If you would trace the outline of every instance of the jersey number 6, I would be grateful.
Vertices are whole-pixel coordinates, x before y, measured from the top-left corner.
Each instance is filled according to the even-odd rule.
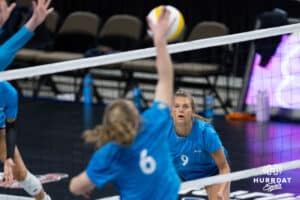
[[[156,162],[153,157],[149,156],[147,156],[147,152],[148,153],[146,149],[143,149],[140,154],[140,158],[139,165],[143,173],[149,175],[147,174],[151,174],[155,171],[156,167]]]

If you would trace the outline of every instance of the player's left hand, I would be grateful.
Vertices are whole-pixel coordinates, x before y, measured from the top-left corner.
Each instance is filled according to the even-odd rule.
[[[53,8],[49,8],[49,6],[51,2],[51,0],[38,0],[38,2],[33,1],[33,16],[38,24],[40,24],[44,21],[48,14],[52,12],[53,10]]]
[[[30,19],[27,23],[26,25],[29,30],[34,31],[46,18],[54,9],[53,7],[49,8],[51,3],[51,0],[37,0],[37,2],[35,1],[32,2],[33,6],[33,14]]]

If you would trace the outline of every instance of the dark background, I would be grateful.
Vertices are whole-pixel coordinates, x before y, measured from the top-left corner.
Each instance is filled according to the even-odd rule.
[[[185,19],[186,29],[185,35],[187,36],[196,23],[203,21],[217,21],[222,22],[227,25],[230,34],[243,32],[253,30],[255,25],[256,20],[259,15],[264,12],[273,10],[275,8],[279,8],[285,10],[288,14],[288,18],[300,18],[300,1],[294,0],[212,0],[205,1],[201,0],[165,0],[163,1],[153,0],[75,0],[53,0],[52,4],[60,16],[60,22],[62,22],[69,13],[80,10],[85,11],[90,11],[97,14],[102,20],[102,24],[111,16],[115,14],[130,14],[138,17],[143,20],[144,27],[146,23],[145,18],[151,9],[159,5],[172,5],[178,8],[182,12]],[[236,55],[235,64],[230,64],[233,66],[231,70],[235,76],[244,77],[245,74],[249,50],[249,41],[232,46]],[[147,27],[144,28],[144,36],[146,33]]]
[[[211,0],[207,1],[197,0],[172,0],[167,1],[149,0],[76,0],[53,0],[52,4],[62,17],[63,18],[71,12],[79,10],[87,10],[97,14],[105,21],[110,16],[114,14],[131,14],[140,17],[141,19],[145,19],[145,17],[152,8],[158,5],[167,4],[177,7],[183,14],[185,18],[187,27],[190,27],[199,21],[210,20],[216,20],[225,23],[230,28],[230,32],[233,33],[241,32],[253,29],[253,26],[255,19],[259,13],[272,10],[274,8],[280,8],[285,10],[288,12],[289,16],[295,18],[300,17],[299,8],[300,10],[300,1],[294,0],[225,0]]]

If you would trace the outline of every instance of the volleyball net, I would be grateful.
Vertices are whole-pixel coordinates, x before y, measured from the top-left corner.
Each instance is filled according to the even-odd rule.
[[[258,90],[268,90],[272,106],[277,106],[297,108],[296,92],[298,88],[296,79],[297,68],[296,64],[298,57],[298,37],[299,23],[272,28],[260,29],[246,32],[175,43],[168,46],[169,51],[173,59],[176,78],[175,86],[191,90],[195,96],[203,97],[208,94],[213,94],[216,98],[216,105],[222,108],[223,113],[228,113],[233,110],[242,110],[245,104],[252,106]],[[139,85],[144,91],[146,102],[150,102],[153,97],[153,86],[156,80],[155,63],[153,59],[156,50],[152,47],[91,57],[69,60],[73,56],[67,56],[67,61],[31,66],[21,67],[16,63],[18,69],[14,69],[0,72],[0,80],[13,80],[21,83],[20,88],[24,86],[25,94],[32,95],[38,95],[44,86],[43,82],[51,83],[52,91],[45,90],[44,94],[54,93],[61,97],[66,96],[77,96],[77,100],[81,100],[84,74],[89,71],[94,79],[94,94],[97,100],[109,100],[120,97],[125,97],[134,86]],[[49,62],[60,56],[60,52],[33,52],[36,57],[40,56],[44,59],[43,63],[47,61],[47,56]],[[203,109],[204,98],[195,98],[199,109]],[[34,80],[32,84],[25,81],[29,79]],[[288,98],[282,98],[288,92]],[[290,91],[294,91],[292,96]]]
[[[300,23],[271,28],[261,29],[240,33],[187,41],[168,45],[168,49],[173,59],[175,71],[175,87],[188,89],[195,97],[198,113],[203,111],[204,97],[208,95],[214,95],[216,105],[220,107],[224,114],[236,109],[240,110],[247,109],[253,112],[258,91],[268,91],[270,107],[275,108],[300,109],[300,83],[299,79],[300,67],[300,39],[299,35]],[[154,86],[157,79],[154,60],[155,52],[153,46],[124,52],[119,52],[99,56],[73,59],[66,61],[28,66],[0,72],[0,80],[4,80],[16,82],[22,92],[27,96],[50,96],[56,99],[86,100],[84,94],[84,82],[88,74],[93,80],[93,92],[92,101],[96,103],[100,101],[109,102],[113,99],[120,98],[132,98],[130,91],[137,87],[141,89],[146,107],[153,99]],[[300,161],[296,160],[298,154],[297,133],[296,128],[281,132],[271,131],[269,138],[263,140],[266,129],[262,127],[254,128],[253,124],[248,127],[248,146],[246,150],[259,157],[250,159],[251,165],[256,167],[245,170],[233,171],[229,174],[215,176],[182,183],[180,195],[205,196],[203,188],[208,185],[224,182],[237,182],[246,179],[251,179],[251,184],[266,190],[253,197],[271,199],[279,199],[273,191],[285,192],[289,190],[281,186],[298,185]],[[251,198],[254,196],[238,197],[246,194],[250,191],[234,189],[231,194],[233,198],[242,199]],[[274,162],[267,165],[259,158],[267,154],[271,154]],[[48,90],[49,84],[36,86],[50,81],[57,87],[58,93]],[[289,199],[300,199],[295,192],[281,197]],[[269,140],[274,149],[264,149]],[[275,135],[279,135],[279,139],[271,139]],[[54,57],[58,55],[50,52],[48,54]],[[245,162],[242,158],[234,162]],[[293,174],[285,173],[291,170]],[[74,159],[78,158],[74,153]],[[281,187],[278,191],[275,187]],[[254,146],[249,145],[252,141]],[[254,139],[249,139],[251,135]],[[289,156],[284,158],[284,154]]]

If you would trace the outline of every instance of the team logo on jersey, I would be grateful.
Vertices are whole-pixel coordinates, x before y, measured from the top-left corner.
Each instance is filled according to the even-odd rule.
[[[199,149],[194,149],[194,151],[192,152],[197,153],[201,153],[203,151]]]

